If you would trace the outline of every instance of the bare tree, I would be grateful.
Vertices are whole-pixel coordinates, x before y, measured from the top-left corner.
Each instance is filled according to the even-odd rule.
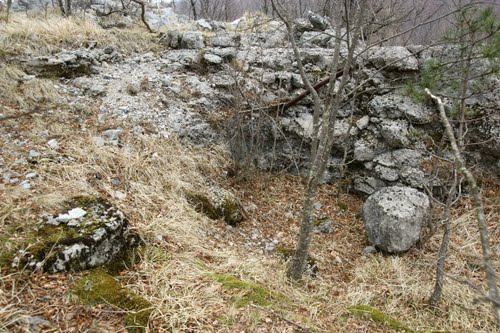
[[[338,2],[335,13],[343,13],[350,27],[342,36],[341,20],[336,19],[335,45],[332,65],[330,71],[329,85],[324,99],[320,100],[319,96],[303,69],[300,53],[294,38],[294,34],[291,11],[290,7],[277,0],[272,0],[274,10],[287,27],[287,31],[302,78],[308,90],[312,94],[314,101],[313,128],[313,138],[308,179],[305,194],[299,240],[297,244],[295,254],[292,259],[288,272],[289,277],[294,280],[300,280],[306,268],[309,248],[312,239],[313,217],[318,187],[323,177],[331,152],[334,142],[333,137],[337,115],[339,109],[345,96],[343,92],[348,82],[348,77],[354,62],[354,52],[357,47],[367,0]],[[348,46],[346,58],[342,64],[341,57],[341,49],[344,44]],[[335,84],[337,77],[337,69],[342,71],[339,82]]]
[[[436,102],[440,117],[452,149],[459,172],[465,177],[470,187],[470,190],[474,200],[476,215],[480,236],[483,254],[483,260],[485,268],[489,293],[495,317],[498,325],[500,325],[500,307],[495,301],[499,301],[499,295],[495,268],[493,263],[489,235],[481,192],[474,176],[467,167],[463,158],[452,127],[446,114],[444,104],[440,98],[434,95],[426,88],[426,93]]]

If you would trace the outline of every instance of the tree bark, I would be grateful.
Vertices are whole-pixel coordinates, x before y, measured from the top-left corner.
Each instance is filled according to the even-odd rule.
[[[456,193],[457,179],[456,172],[456,168],[453,173],[455,173],[447,199],[445,209],[443,216],[444,228],[443,237],[438,254],[438,258],[436,268],[436,278],[434,290],[430,300],[431,305],[433,308],[437,308],[441,299],[444,284],[445,270],[445,264],[448,253],[449,246],[452,228],[451,227],[451,207]]]

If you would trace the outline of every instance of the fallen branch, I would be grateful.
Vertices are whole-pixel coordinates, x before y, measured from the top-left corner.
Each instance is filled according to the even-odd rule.
[[[252,306],[262,311],[272,315],[279,318],[284,321],[296,327],[302,331],[308,333],[312,333],[312,330],[297,323],[274,311],[269,309],[268,309],[252,304]]]

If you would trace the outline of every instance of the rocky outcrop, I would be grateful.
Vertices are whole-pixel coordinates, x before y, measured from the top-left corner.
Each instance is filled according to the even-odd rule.
[[[93,67],[104,62],[113,62],[121,60],[122,56],[111,46],[103,49],[98,49],[92,46],[87,49],[83,49],[72,51],[63,51],[54,55],[32,58],[24,60],[24,68],[27,73],[31,74],[35,74],[42,77],[55,78],[63,77],[66,78],[73,78],[94,73]]]
[[[406,187],[385,187],[368,197],[363,207],[363,217],[370,244],[383,251],[389,253],[401,253],[408,250],[417,243],[420,239],[423,227],[426,225],[430,216],[430,201],[427,195],[412,188]]]
[[[171,28],[158,39],[165,49],[157,54],[148,53],[128,59],[117,66],[103,64],[113,62],[114,50],[89,48],[80,55],[69,52],[54,56],[53,62],[69,70],[75,65],[75,75],[90,74],[73,80],[74,93],[100,99],[100,117],[111,116],[124,120],[145,121],[155,124],[159,134],[168,137],[172,135],[197,146],[209,146],[216,143],[228,144],[236,160],[249,162],[261,169],[272,170],[287,170],[296,174],[304,174],[307,165],[312,137],[312,98],[308,97],[284,112],[275,113],[264,106],[277,104],[305,90],[284,25],[280,22],[258,17],[246,17],[231,23],[200,20],[192,23],[184,22],[182,29]],[[428,174],[422,165],[431,155],[436,142],[440,142],[442,131],[434,106],[400,88],[407,80],[417,77],[429,59],[448,59],[457,53],[453,47],[372,47],[358,56],[359,68],[354,75],[361,83],[356,101],[347,103],[338,111],[334,147],[324,181],[332,181],[342,176],[337,165],[346,161],[356,192],[368,195],[385,186],[400,185],[421,189],[425,186],[440,186],[440,180],[430,183]],[[498,94],[493,93],[500,82],[492,80],[490,88],[478,97],[466,100],[478,120],[468,122],[468,136],[478,149],[471,156],[478,162],[500,169],[499,155],[498,122],[491,112],[498,103]],[[313,83],[323,79],[333,62],[332,50],[335,32],[325,19],[311,14],[308,19],[300,19],[294,37],[299,45],[305,69]],[[140,87],[145,80],[147,88],[135,89],[133,94],[127,93],[129,86]],[[404,164],[399,162],[401,155],[406,155]],[[81,61],[91,65],[78,67]],[[395,161],[387,163],[391,155]]]
[[[77,197],[67,202],[67,209],[56,215],[48,215],[39,221],[37,230],[29,237],[30,246],[20,250],[14,260],[13,265],[18,267],[49,272],[80,271],[100,266],[107,263],[111,260],[127,246],[128,227],[127,221],[122,212],[103,199],[92,197]]]

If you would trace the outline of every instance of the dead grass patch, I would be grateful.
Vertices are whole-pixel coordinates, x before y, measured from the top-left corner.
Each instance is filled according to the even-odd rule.
[[[8,23],[0,23],[0,59],[7,60],[12,56],[29,54],[34,55],[47,55],[65,49],[85,48],[95,44],[98,47],[113,46],[124,53],[139,52],[146,52],[155,48],[151,35],[141,28],[119,29],[105,30],[89,18],[80,18],[73,16],[66,18],[56,14],[49,15],[47,19],[39,17],[26,17],[26,15],[13,13]]]
[[[0,123],[3,133],[0,144],[4,164],[22,174],[33,171],[39,175],[32,192],[5,184],[0,190],[0,231],[12,241],[23,236],[22,227],[45,212],[53,212],[67,198],[78,195],[93,194],[106,197],[122,210],[131,222],[131,227],[145,239],[146,246],[137,264],[119,275],[120,283],[147,299],[154,307],[150,327],[158,332],[293,332],[295,327],[278,318],[250,306],[238,307],[233,300],[246,295],[244,288],[226,288],[211,277],[228,275],[245,282],[255,291],[257,285],[272,293],[284,295],[286,302],[274,299],[268,300],[272,309],[289,319],[318,331],[349,332],[384,332],[387,328],[350,314],[348,308],[354,305],[369,305],[417,331],[438,330],[457,332],[495,332],[489,306],[474,303],[475,294],[466,287],[448,279],[442,305],[438,311],[431,310],[426,303],[433,285],[435,257],[441,236],[437,233],[422,247],[401,256],[362,256],[362,249],[368,245],[359,212],[363,200],[346,192],[346,186],[325,185],[321,187],[318,199],[321,205],[316,218],[330,218],[335,226],[331,234],[315,234],[311,252],[319,260],[320,272],[318,278],[307,277],[300,285],[292,285],[285,277],[286,265],[278,255],[262,253],[265,243],[277,238],[281,245],[292,247],[297,235],[303,198],[303,185],[300,178],[287,175],[253,174],[245,181],[231,183],[223,174],[229,163],[224,146],[201,150],[187,147],[176,140],[152,136],[146,138],[130,135],[129,127],[117,123],[95,124],[96,113],[75,114],[71,109],[58,109],[53,112]],[[0,278],[0,299],[3,309],[0,313],[0,327],[24,323],[27,316],[42,314],[53,323],[56,330],[68,330],[67,322],[76,322],[83,327],[108,327],[111,331],[123,328],[123,312],[105,305],[89,308],[68,300],[68,290],[79,274],[41,275],[24,275],[18,285],[13,275],[3,274]],[[185,192],[206,191],[211,180],[234,188],[251,216],[236,228],[226,226],[223,221],[211,221],[194,210],[185,198]],[[468,256],[481,253],[476,228],[469,203],[465,199],[461,209],[455,211],[453,244],[447,268],[450,274],[469,279],[482,286],[484,272],[469,263]],[[489,184],[485,191],[493,247],[498,248],[500,242],[498,188]],[[120,146],[97,146],[94,139],[103,129],[124,126]],[[15,159],[26,155],[31,148],[43,153],[37,164],[16,165]],[[49,151],[44,140],[37,139],[44,129],[57,138],[60,148],[55,152]],[[263,243],[253,244],[249,241],[255,228],[260,232]],[[8,143],[15,139],[27,143],[17,147]],[[116,192],[126,193],[126,198],[118,199]],[[78,320],[67,320],[80,313]]]

